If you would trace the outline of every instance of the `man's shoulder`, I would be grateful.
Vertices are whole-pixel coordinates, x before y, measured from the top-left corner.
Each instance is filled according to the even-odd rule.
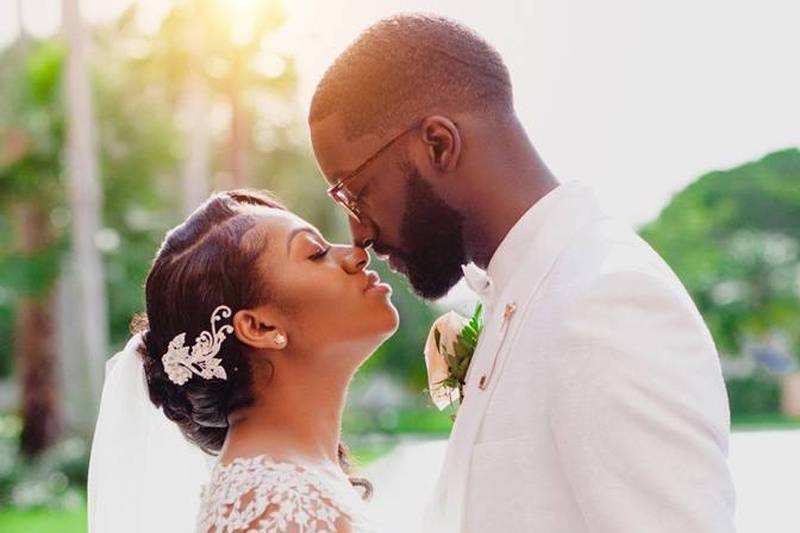
[[[646,301],[647,294],[656,294],[679,306],[694,309],[691,299],[682,283],[667,264],[653,248],[624,223],[611,218],[602,218],[589,225],[564,246],[541,284],[533,284],[529,287],[531,296],[539,307],[548,307],[550,316],[558,315],[560,307],[566,313],[570,306],[587,298],[592,299],[611,294],[635,296],[637,301]],[[523,265],[519,272],[523,276],[527,265]]]
[[[645,277],[671,285],[680,283],[671,269],[661,256],[629,226],[613,218],[605,218],[589,226],[564,248],[553,269],[551,276],[560,283],[574,286],[584,289],[608,280],[615,280],[631,275],[638,278]]]

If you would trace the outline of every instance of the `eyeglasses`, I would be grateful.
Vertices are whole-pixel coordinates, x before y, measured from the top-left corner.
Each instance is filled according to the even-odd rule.
[[[413,125],[397,134],[381,147],[354,170],[342,178],[335,184],[327,190],[328,195],[347,212],[347,214],[357,222],[361,224],[361,214],[358,205],[359,195],[355,195],[345,187],[356,177],[371,163],[375,160],[405,134],[413,130],[419,126],[421,122],[415,122]]]

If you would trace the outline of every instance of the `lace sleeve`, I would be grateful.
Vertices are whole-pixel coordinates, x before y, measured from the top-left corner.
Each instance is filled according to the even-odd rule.
[[[353,533],[351,518],[317,476],[295,464],[283,463],[255,462],[239,459],[222,468],[202,493],[200,514],[198,520],[198,533]]]

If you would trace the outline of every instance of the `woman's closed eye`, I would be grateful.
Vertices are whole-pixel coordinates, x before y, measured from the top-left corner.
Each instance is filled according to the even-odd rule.
[[[317,252],[312,255],[308,258],[314,261],[320,260],[326,256],[330,249],[330,247],[325,247],[321,245],[317,245],[316,248]]]

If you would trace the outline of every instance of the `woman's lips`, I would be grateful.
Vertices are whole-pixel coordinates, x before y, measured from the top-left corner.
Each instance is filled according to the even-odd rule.
[[[381,282],[380,278],[376,272],[372,271],[367,271],[367,282],[363,292],[368,293],[387,293],[391,292],[391,287],[387,284]]]

